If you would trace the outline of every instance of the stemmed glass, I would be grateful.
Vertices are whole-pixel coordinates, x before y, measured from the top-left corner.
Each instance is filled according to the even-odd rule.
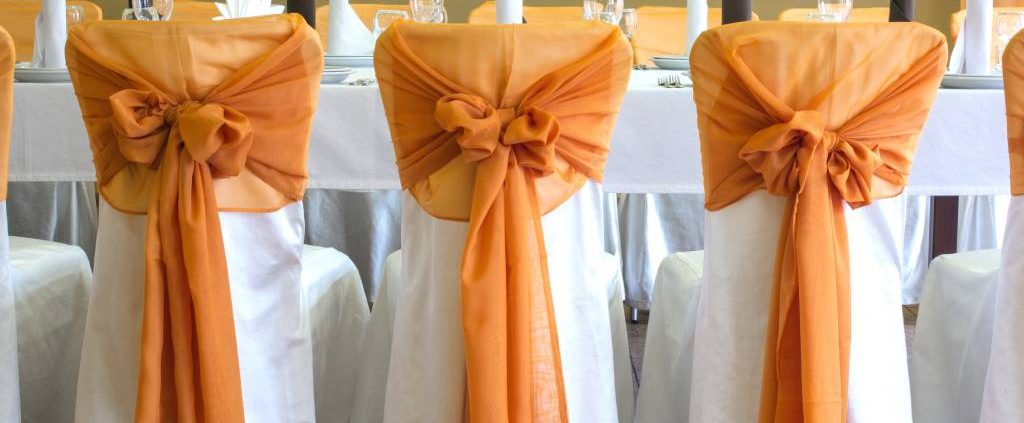
[[[623,14],[624,0],[608,0],[604,8],[604,12],[610,12],[614,14],[614,22],[611,23],[618,26]]]
[[[818,10],[821,15],[839,15],[839,22],[845,22],[848,18],[852,9],[852,0],[818,0]]]
[[[443,23],[447,21],[447,13],[444,6],[443,0],[409,0],[410,6],[414,20],[418,22],[435,23]]]
[[[1002,56],[1008,43],[1024,26],[1024,12],[1003,11],[996,14],[994,21],[995,30],[997,38],[996,51],[996,68],[1001,70],[1002,60]]]
[[[152,0],[131,0],[130,7],[124,10],[122,14],[122,20],[160,21],[160,16],[156,9],[153,6]]]
[[[597,19],[597,14],[603,12],[605,7],[605,4],[599,0],[583,0],[583,13],[582,20],[593,20]]]
[[[635,9],[631,8],[623,9],[620,23],[620,27],[624,35],[627,39],[631,39],[633,34],[636,30],[638,25],[638,16]]]
[[[375,13],[373,22],[374,26],[373,34],[376,38],[382,33],[393,23],[400,20],[405,20],[409,18],[408,14],[404,11],[400,10],[379,10]]]
[[[84,9],[79,5],[67,5],[66,10],[66,20],[68,25],[70,25],[84,22]]]

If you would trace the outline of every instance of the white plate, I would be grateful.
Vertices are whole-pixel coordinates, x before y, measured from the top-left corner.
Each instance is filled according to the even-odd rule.
[[[45,83],[70,82],[70,76],[66,68],[35,68],[16,66],[14,78],[19,82],[36,83]]]
[[[658,68],[669,70],[689,70],[690,67],[688,57],[680,56],[653,56],[651,59]]]
[[[948,88],[971,89],[1003,89],[1003,80],[1001,76],[995,75],[977,75],[955,74],[948,74],[943,77],[940,87]]]
[[[346,67],[326,66],[323,71],[321,81],[322,84],[337,84],[345,81],[350,76],[355,73],[355,71]]]
[[[356,67],[373,67],[373,56],[325,56],[324,59],[326,65],[333,66]]]

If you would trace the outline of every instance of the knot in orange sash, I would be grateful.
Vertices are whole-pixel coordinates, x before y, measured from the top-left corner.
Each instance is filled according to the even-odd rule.
[[[220,207],[241,211],[272,211],[301,199],[306,183],[306,152],[322,67],[322,50],[316,34],[298,15],[281,15],[213,24],[197,22],[165,23],[100,22],[78,25],[69,32],[67,52],[69,68],[89,135],[101,194],[115,209],[135,213],[146,212],[145,279],[139,377],[134,421],[141,423],[178,422],[243,423],[244,411],[230,283],[219,218]],[[144,75],[132,69],[140,63],[169,63]],[[209,45],[230,46],[227,52],[209,50]],[[226,202],[217,204],[221,189],[228,194]],[[156,42],[167,48],[148,49]]]
[[[828,179],[843,200],[852,203],[863,203],[871,201],[871,184],[874,172],[884,164],[877,146],[848,142],[838,133],[825,129],[825,123],[819,111],[796,111],[789,121],[776,124],[755,133],[740,150],[740,157],[744,160],[764,178],[766,190],[775,195],[790,195],[802,192],[815,165],[824,163]]]
[[[543,215],[569,198],[588,178],[600,181],[615,119],[627,84],[631,60],[628,46],[615,27],[590,23],[559,26],[443,26],[398,22],[381,35],[375,52],[376,70],[391,131],[402,184],[428,213],[443,219],[469,220],[460,271],[460,300],[466,367],[467,422],[477,423],[563,423],[569,420],[541,221]],[[434,56],[454,39],[488,50],[526,46],[553,37],[575,39],[574,45],[589,45],[589,49],[577,49],[573,62],[544,65],[553,55],[510,54],[500,61],[508,75],[507,85],[494,84],[504,78],[475,69],[490,69],[486,59],[473,54]],[[418,54],[441,60],[447,66],[474,71],[458,73],[485,78],[479,81],[453,80],[427,64]]]
[[[727,207],[759,188],[787,199],[777,246],[767,329],[759,414],[760,423],[840,423],[846,421],[851,324],[849,256],[844,207],[859,208],[876,199],[898,195],[907,181],[914,150],[944,69],[946,50],[942,35],[917,24],[821,24],[749,22],[709,30],[698,39],[691,54],[692,75],[701,141],[707,209],[715,211]],[[809,42],[836,47],[824,50],[811,50],[801,47]]]
[[[538,171],[542,175],[546,175],[554,171],[555,153],[555,141],[559,138],[560,128],[556,116],[538,107],[526,107],[522,113],[517,113],[515,108],[496,109],[478,96],[467,94],[452,94],[443,97],[436,102],[435,117],[440,127],[449,132],[457,133],[456,140],[460,146],[467,161],[480,161],[492,156],[496,149],[511,149],[511,159],[520,166]]]
[[[177,131],[192,160],[207,161],[216,176],[237,176],[244,167],[247,154],[253,143],[251,124],[245,115],[231,107],[217,104],[205,104],[190,100],[177,104],[161,95],[146,91],[128,89],[117,92],[109,98],[112,112],[111,121],[120,151],[129,161],[146,164],[153,164],[163,150],[171,132]]]

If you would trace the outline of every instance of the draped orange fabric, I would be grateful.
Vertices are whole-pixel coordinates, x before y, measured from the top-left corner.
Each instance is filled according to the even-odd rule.
[[[0,26],[5,28],[14,41],[16,60],[19,62],[32,60],[35,37],[35,20],[41,8],[42,3],[38,0],[0,0]],[[84,12],[84,21],[89,22],[102,20],[102,10],[97,4],[83,0],[70,0],[66,4],[80,6]]]
[[[880,23],[889,21],[889,7],[858,7],[852,9],[847,22],[869,22]],[[778,20],[783,21],[807,21],[808,15],[813,12],[817,12],[818,8],[792,8],[781,11],[778,16]]]
[[[7,192],[9,153],[13,116],[13,74],[15,59],[14,43],[10,36],[2,26],[0,26],[0,201],[6,200]]]
[[[1024,39],[1022,33],[1018,33],[1007,45],[1003,58],[1003,75],[1005,87],[1005,98],[1007,122],[1008,147],[1010,160],[1011,182],[1011,194],[1016,195],[1024,195]]]
[[[173,21],[208,21],[220,15],[213,1],[183,0],[176,0],[173,4],[171,19]]]
[[[707,209],[714,211],[722,209],[760,188],[787,199],[777,250],[767,335],[759,422],[833,423],[846,421],[850,331],[849,258],[843,204],[856,208],[874,200],[899,194],[907,180],[914,151],[944,70],[947,50],[942,34],[914,23],[850,24],[767,22],[750,22],[711,29],[698,40],[690,57],[701,144]],[[805,46],[830,46],[810,49]]]
[[[399,22],[380,37],[375,55],[376,71],[394,145],[401,182],[426,212],[440,219],[469,221],[461,267],[461,304],[467,378],[467,415],[470,422],[565,422],[568,418],[540,217],[568,199],[588,180],[601,180],[614,123],[628,81],[631,59],[628,45],[616,27],[594,22],[526,25],[435,25]]]
[[[218,210],[269,211],[301,199],[306,181],[306,155],[322,65],[322,51],[315,32],[297,15],[278,16],[218,22],[155,22],[111,21],[75,26],[69,34],[67,52],[69,68],[90,139],[100,193],[112,206],[127,213],[147,213],[146,262],[141,358],[136,415],[137,422],[242,422],[244,418],[228,274],[218,215]]]

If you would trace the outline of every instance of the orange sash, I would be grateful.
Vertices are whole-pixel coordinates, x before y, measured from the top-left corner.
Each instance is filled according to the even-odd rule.
[[[468,422],[565,422],[568,418],[554,315],[552,309],[541,217],[571,197],[588,179],[601,180],[615,119],[628,81],[631,59],[629,46],[616,28],[596,23],[517,25],[428,25],[400,21],[381,36],[376,52],[376,70],[395,148],[401,181],[426,211],[437,218],[470,221],[461,269],[462,322],[466,356]]]
[[[1011,177],[1011,195],[1024,195],[1024,40],[1019,33],[1008,44],[1003,56],[1003,75],[1005,86],[1004,90],[1007,120],[1007,130]]]
[[[15,59],[14,43],[10,36],[3,27],[0,27],[0,202],[7,199],[7,186],[9,171],[9,151],[11,136],[13,116],[13,79]]]
[[[844,203],[855,208],[869,204],[873,199],[898,195],[906,183],[916,144],[943,75],[947,52],[943,35],[919,24],[837,24],[750,22],[711,29],[698,40],[690,57],[701,142],[707,209],[720,210],[758,189],[788,198],[778,243],[767,336],[760,410],[760,422],[836,423],[846,421],[850,329],[849,257],[844,216]]]
[[[301,199],[306,181],[306,154],[322,64],[322,51],[316,35],[297,14],[219,22],[101,22],[73,27],[68,39],[68,64],[90,139],[101,195],[114,207],[125,212],[147,214],[146,264],[141,357],[136,422],[243,422],[244,416],[228,274],[218,214],[219,209],[266,212]]]

